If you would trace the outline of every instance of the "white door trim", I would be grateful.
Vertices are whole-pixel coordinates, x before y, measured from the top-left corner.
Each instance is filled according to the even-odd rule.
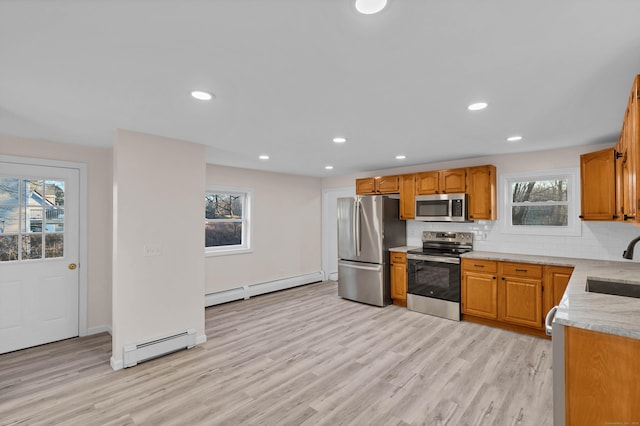
[[[337,269],[334,271],[331,265],[335,263],[337,268],[337,258],[331,260],[331,249],[330,244],[337,240],[337,211],[331,211],[331,206],[335,205],[334,201],[341,197],[349,197],[355,195],[355,186],[331,188],[324,188],[322,191],[322,264],[325,280],[337,280]],[[337,256],[337,245],[335,248],[335,255]]]
[[[0,155],[0,161],[4,162],[30,165],[56,167],[75,169],[79,170],[79,202],[79,223],[80,227],[79,244],[79,285],[78,330],[79,336],[86,336],[88,333],[88,312],[87,269],[87,166],[83,163],[54,160],[26,157]]]

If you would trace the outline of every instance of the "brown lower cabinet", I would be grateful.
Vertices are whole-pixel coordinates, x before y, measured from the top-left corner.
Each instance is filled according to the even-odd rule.
[[[407,307],[407,262],[406,253],[402,252],[390,252],[390,294],[394,304]]]
[[[565,327],[565,413],[567,426],[598,425],[636,425],[640,423],[640,340],[573,327]]]
[[[544,318],[548,309],[557,304],[562,296],[573,268],[525,263],[463,258],[461,265],[461,299],[463,319],[471,321],[544,337]]]

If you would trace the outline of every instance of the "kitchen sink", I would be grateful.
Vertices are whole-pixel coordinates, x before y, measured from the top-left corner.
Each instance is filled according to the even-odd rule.
[[[599,293],[622,296],[640,298],[640,282],[623,282],[591,277],[587,277],[586,291],[591,292]]]

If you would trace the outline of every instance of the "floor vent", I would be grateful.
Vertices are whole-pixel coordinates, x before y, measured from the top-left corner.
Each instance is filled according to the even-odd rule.
[[[196,343],[196,333],[193,328],[183,332],[146,342],[124,346],[123,363],[123,367],[125,368],[134,366],[144,361],[162,356],[176,351],[193,347]]]

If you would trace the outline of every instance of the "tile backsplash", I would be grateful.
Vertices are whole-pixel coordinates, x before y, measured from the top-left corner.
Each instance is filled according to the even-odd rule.
[[[420,246],[421,242],[422,231],[431,231],[436,230],[470,232],[474,232],[474,246],[476,250],[527,254],[623,261],[622,254],[631,240],[640,234],[640,227],[627,223],[605,222],[581,222],[581,236],[552,236],[509,234],[502,232],[499,222],[487,221],[478,221],[470,223],[446,223],[411,221],[407,221],[407,245]],[[640,261],[640,247],[638,247],[634,261]]]

